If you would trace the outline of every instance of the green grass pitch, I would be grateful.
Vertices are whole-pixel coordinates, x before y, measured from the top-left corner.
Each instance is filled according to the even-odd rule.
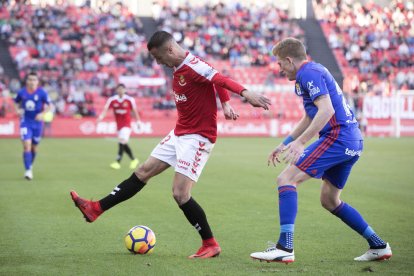
[[[213,231],[223,250],[218,258],[203,260],[190,260],[186,258],[200,247],[200,237],[188,223],[172,197],[171,186],[173,172],[171,169],[152,179],[138,195],[107,212],[92,224],[87,224],[70,199],[69,191],[74,188],[82,197],[98,199],[106,195],[119,183],[131,174],[125,156],[122,170],[113,171],[108,166],[115,156],[117,147],[115,139],[43,139],[34,168],[34,180],[30,182],[23,179],[22,151],[19,139],[0,139],[0,275],[260,275],[272,273],[284,275],[352,275],[372,271],[387,275],[414,275],[414,269],[414,164],[414,138],[394,139],[371,138],[366,140],[364,153],[352,172],[341,198],[358,209],[380,236],[390,242],[394,255],[388,262],[358,263],[352,260],[367,250],[366,241],[319,205],[320,182],[316,180],[305,182],[299,189],[299,212],[297,218],[295,237],[296,262],[289,265],[253,261],[248,257],[251,252],[265,249],[267,240],[277,240],[279,228],[275,178],[284,166],[275,168],[267,166],[267,155],[280,140],[265,138],[220,138],[204,171],[192,194],[205,210]],[[126,249],[123,242],[124,235],[133,225],[148,225],[157,235],[157,243],[153,254],[148,256],[132,255]],[[143,162],[160,139],[134,139],[130,143],[135,153]]]

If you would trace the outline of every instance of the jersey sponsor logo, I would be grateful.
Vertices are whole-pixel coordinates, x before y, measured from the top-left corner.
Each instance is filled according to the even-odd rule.
[[[346,155],[353,156],[361,156],[362,152],[361,150],[354,150],[346,148],[345,153]]]
[[[128,107],[128,102],[125,102],[121,105],[124,107]]]
[[[122,115],[127,113],[127,110],[123,109],[116,109],[114,112],[117,114],[121,114]]]
[[[307,81],[307,86],[310,96],[313,96],[319,93],[320,91],[319,87],[315,86],[317,87],[314,86],[313,81],[309,81],[308,83]]]
[[[179,81],[178,82],[180,86],[185,86],[187,84],[185,79],[183,75],[180,75],[179,77]]]
[[[183,94],[178,94],[174,92],[175,100],[177,103],[184,102],[188,101],[187,100],[187,97]]]
[[[301,90],[300,85],[301,84],[297,83],[295,85],[295,91],[298,96],[301,96],[303,94]]]

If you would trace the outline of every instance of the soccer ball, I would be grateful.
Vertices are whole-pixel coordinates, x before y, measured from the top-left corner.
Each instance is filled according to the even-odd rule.
[[[156,238],[154,232],[150,228],[146,226],[139,225],[130,229],[126,235],[124,240],[127,249],[131,252],[135,254],[151,254],[156,242]]]

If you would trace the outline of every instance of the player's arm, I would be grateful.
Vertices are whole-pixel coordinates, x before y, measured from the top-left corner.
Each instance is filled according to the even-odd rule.
[[[43,120],[45,114],[51,110],[51,104],[50,102],[46,102],[43,104],[43,108],[42,112],[41,112],[37,114],[35,119],[39,121]]]
[[[43,107],[42,112],[41,112],[37,114],[35,119],[39,121],[42,120],[43,120],[45,114],[51,110],[51,101],[46,91],[42,90],[41,91],[41,96],[40,96],[43,103]]]
[[[16,114],[20,117],[22,117],[24,113],[24,111],[22,107],[21,108],[21,103],[22,99],[20,93],[19,91],[14,99],[14,106]]]
[[[98,116],[97,120],[100,121],[104,119],[109,108],[111,101],[112,100],[108,99],[103,109],[102,113]]]
[[[132,97],[131,101],[132,111],[133,115],[138,123],[139,122],[141,121],[141,120],[137,109],[135,100]]]
[[[215,86],[214,84],[214,87],[219,97],[222,107],[224,115],[227,120],[237,120],[237,119],[239,116],[240,115],[236,113],[232,107],[229,102],[230,100],[230,98],[227,90],[219,86]]]
[[[304,150],[305,144],[315,136],[329,121],[335,113],[329,94],[324,94],[319,96],[314,100],[314,104],[317,106],[318,110],[308,127],[302,134],[284,148],[283,151],[287,151],[284,160],[288,163],[295,164]]]
[[[217,72],[212,78],[211,80],[215,85],[226,89],[232,92],[240,95],[244,97],[252,106],[257,107],[261,107],[268,111],[269,107],[270,103],[271,104],[269,99],[263,96],[248,90],[241,85],[230,78],[224,76]]]
[[[291,136],[294,141],[297,137],[298,137],[303,134],[306,129],[308,128],[312,121],[310,117],[305,113],[301,119],[290,134],[289,136]]]
[[[322,129],[329,121],[335,113],[329,94],[325,94],[320,96],[314,100],[314,104],[317,106],[318,110],[315,116],[308,127],[306,129],[296,140],[304,145],[321,131]]]
[[[20,103],[16,103],[15,101],[14,106],[16,114],[20,117],[22,117],[24,113],[24,111],[21,107]]]
[[[221,87],[239,95],[243,96],[252,106],[257,107],[261,107],[267,110],[269,110],[270,100],[263,96],[253,92],[249,91],[244,87],[230,78],[225,76],[221,74],[215,69],[209,65],[204,63],[203,65],[199,66],[194,66],[193,70],[197,72],[194,77],[194,80],[198,82],[211,82],[217,87]]]
[[[287,145],[293,141],[298,137],[308,128],[311,123],[311,118],[305,113],[301,119],[297,124],[293,130],[270,154],[268,158],[268,164],[269,166],[271,161],[275,167],[276,165],[275,161],[276,162],[280,163],[279,157]]]

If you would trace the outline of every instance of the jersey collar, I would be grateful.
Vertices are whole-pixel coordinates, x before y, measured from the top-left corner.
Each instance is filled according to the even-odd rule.
[[[187,51],[186,53],[186,57],[183,61],[179,66],[175,67],[175,71],[179,70],[179,69],[187,63],[194,57],[191,53]]]

